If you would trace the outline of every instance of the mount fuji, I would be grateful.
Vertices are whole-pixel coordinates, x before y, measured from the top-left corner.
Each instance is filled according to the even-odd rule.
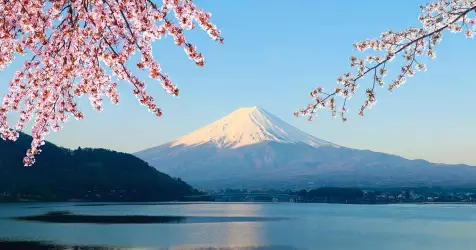
[[[279,143],[289,143],[293,144],[300,143],[306,144],[313,147],[330,146],[338,146],[329,142],[316,138],[301,131],[290,125],[279,118],[258,107],[252,107],[248,108],[241,108],[213,123],[189,134],[173,142],[170,146],[172,147],[181,145],[188,146],[196,146],[209,143],[214,144],[218,149],[227,148],[237,148],[256,144],[267,141],[271,141]]]
[[[174,141],[135,153],[136,156],[146,161],[160,171],[181,178],[197,187],[214,189],[219,188],[299,188],[316,187],[325,185],[358,186],[468,186],[476,184],[476,166],[436,164],[421,160],[409,160],[398,156],[364,150],[350,149],[315,137],[303,132],[263,109],[258,107],[241,108],[214,122]]]

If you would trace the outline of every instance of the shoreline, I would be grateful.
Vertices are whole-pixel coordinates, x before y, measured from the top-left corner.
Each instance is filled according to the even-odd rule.
[[[476,205],[476,202],[387,202],[365,203],[359,203],[319,202],[269,202],[265,201],[247,202],[236,201],[232,202],[214,201],[146,201],[79,201],[75,200],[63,201],[45,201],[37,200],[39,201],[32,200],[24,201],[0,201],[0,204],[23,204],[46,203],[54,204],[67,203],[71,203],[78,204],[74,206],[99,206],[122,205],[168,205],[181,204],[185,205],[190,204],[214,204],[212,203],[221,204],[233,203],[244,204],[292,204],[331,204],[354,205],[393,205],[397,204],[404,205],[406,204],[411,205],[442,205],[446,204],[461,205]]]

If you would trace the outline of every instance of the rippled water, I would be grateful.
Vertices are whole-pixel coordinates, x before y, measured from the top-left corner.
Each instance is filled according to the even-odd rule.
[[[352,205],[277,203],[258,204],[252,203],[136,204],[95,204],[97,205],[70,203],[22,203],[22,204],[0,204],[0,238],[4,241],[35,241],[66,246],[94,246],[98,249],[116,248],[141,249],[241,249],[251,250],[360,249],[372,250],[377,249],[476,249],[476,206],[468,205]],[[52,222],[29,221],[14,219],[19,217],[43,215],[53,211],[67,211],[69,216],[91,215],[86,222],[78,223],[77,218],[72,221],[69,217]],[[140,224],[141,220],[136,224],[110,223],[115,217],[124,220],[123,216],[142,217],[146,216],[186,218],[182,220],[171,220],[163,223],[159,220],[153,223]],[[95,219],[102,220],[107,217],[106,223],[89,223]]]

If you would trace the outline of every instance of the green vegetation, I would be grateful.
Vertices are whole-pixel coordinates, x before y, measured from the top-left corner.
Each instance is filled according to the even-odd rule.
[[[155,169],[142,160],[132,155],[103,149],[89,149],[91,148],[72,150],[62,148],[48,142],[42,147],[43,151],[37,158],[36,164],[31,167],[25,167],[21,164],[24,153],[29,147],[32,137],[23,134],[18,141],[14,142],[0,140],[0,200],[6,201],[25,200],[58,201],[76,200],[99,201],[161,201],[182,200],[182,196],[201,194],[182,180],[173,178]]]

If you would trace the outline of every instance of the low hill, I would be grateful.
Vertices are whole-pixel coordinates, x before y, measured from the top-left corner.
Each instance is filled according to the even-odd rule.
[[[30,136],[22,134],[17,142],[13,142],[0,140],[0,200],[16,200],[20,199],[35,200],[47,200],[62,201],[76,199],[98,201],[163,201],[180,200],[183,196],[198,194],[199,192],[186,183],[158,171],[142,160],[132,155],[103,149],[83,149],[71,150],[59,147],[51,143],[46,143],[42,148],[43,152],[38,156],[35,164],[30,167],[23,167],[22,160],[32,140]]]

